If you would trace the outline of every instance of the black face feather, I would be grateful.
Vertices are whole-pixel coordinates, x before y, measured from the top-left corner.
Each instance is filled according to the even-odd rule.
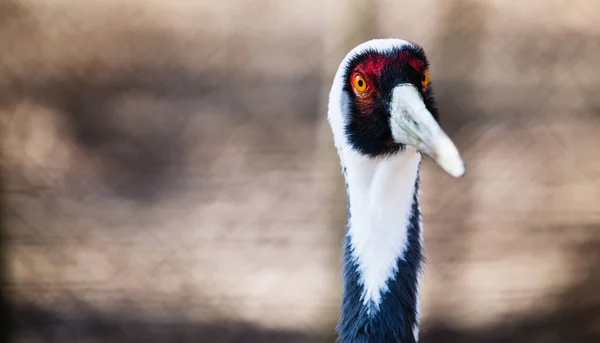
[[[405,46],[384,52],[370,50],[353,57],[346,68],[344,78],[345,82],[343,90],[349,99],[349,111],[345,129],[348,140],[353,149],[364,155],[374,158],[392,155],[404,149],[405,145],[394,142],[390,125],[390,106],[392,91],[397,85],[405,83],[413,84],[420,92],[427,108],[439,123],[439,116],[431,83],[424,91],[421,82],[424,70],[428,69],[429,64],[422,48],[415,46]],[[363,100],[355,94],[350,83],[350,77],[357,68],[362,69],[370,76],[371,84],[375,93],[369,101],[369,106],[364,106]],[[421,70],[415,69],[416,64]]]

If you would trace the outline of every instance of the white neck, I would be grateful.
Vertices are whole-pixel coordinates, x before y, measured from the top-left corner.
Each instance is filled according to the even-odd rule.
[[[409,147],[405,151],[394,156],[378,160],[369,159],[349,149],[340,150],[342,163],[346,168],[346,174],[350,211],[349,225],[347,234],[350,239],[352,255],[357,264],[363,287],[362,301],[364,305],[374,304],[376,311],[381,300],[381,295],[387,291],[387,281],[394,277],[397,267],[398,260],[403,258],[408,244],[408,228],[413,203],[421,156],[415,149]]]

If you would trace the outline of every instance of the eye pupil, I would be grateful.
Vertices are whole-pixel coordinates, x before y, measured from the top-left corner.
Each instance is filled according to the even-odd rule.
[[[426,77],[424,73],[421,78],[421,81],[424,82],[426,81]]]
[[[358,85],[359,87],[363,87],[364,83],[362,80],[358,80]]]

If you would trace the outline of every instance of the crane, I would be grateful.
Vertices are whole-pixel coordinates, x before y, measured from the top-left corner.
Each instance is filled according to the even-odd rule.
[[[367,41],[357,46],[348,53],[339,65],[330,90],[327,116],[345,180],[348,204],[348,220],[343,241],[342,266],[342,295],[339,321],[336,330],[339,343],[417,343],[419,333],[419,292],[423,268],[422,225],[419,203],[419,174],[422,158],[427,155],[451,176],[461,177],[467,169],[454,143],[439,126],[439,118],[429,74],[429,63],[422,47],[412,42],[400,39],[386,38]]]

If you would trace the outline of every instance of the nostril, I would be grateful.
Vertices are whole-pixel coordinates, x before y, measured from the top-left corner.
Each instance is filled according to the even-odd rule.
[[[415,127],[415,128],[419,129],[420,128],[420,124],[413,119],[411,117],[411,120],[413,124]]]

